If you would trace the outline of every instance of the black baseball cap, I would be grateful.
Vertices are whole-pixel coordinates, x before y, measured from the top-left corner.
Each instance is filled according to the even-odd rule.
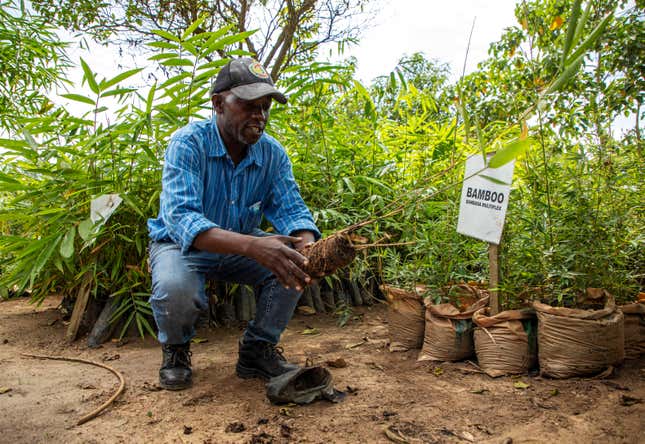
[[[247,57],[236,59],[231,61],[221,69],[211,87],[210,92],[210,96],[229,90],[237,97],[244,100],[254,100],[269,95],[284,105],[287,101],[285,95],[276,89],[270,75],[262,65],[257,60]]]

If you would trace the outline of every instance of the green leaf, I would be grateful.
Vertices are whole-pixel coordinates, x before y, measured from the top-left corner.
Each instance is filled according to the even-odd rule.
[[[156,90],[157,85],[155,82],[150,89],[147,96],[146,101],[146,115],[150,115],[152,108],[154,98]]]
[[[202,53],[201,51],[201,56],[204,57],[211,54],[212,52],[210,48],[219,38],[226,34],[236,26],[231,24],[221,28],[216,31],[209,33],[209,37],[207,41],[203,46]],[[189,40],[191,40],[195,37],[193,37]]]
[[[168,66],[193,66],[193,62],[192,61],[188,59],[178,58],[174,58],[172,59],[168,59],[161,62],[160,63],[161,65]]]
[[[523,140],[515,139],[494,154],[488,162],[488,168],[497,168],[506,164],[516,158],[529,148],[533,142],[533,138],[527,138]]]
[[[208,14],[203,14],[185,30],[181,37],[181,41],[186,39],[203,23],[206,18],[208,18]]]
[[[503,185],[507,185],[509,186],[512,185],[494,177],[482,174],[479,174],[478,176],[488,180],[496,184]]]
[[[148,60],[151,61],[155,61],[162,60],[174,57],[176,57],[176,54],[172,53],[162,53],[149,57]]]
[[[228,63],[228,59],[222,59],[202,64],[197,67],[197,70],[200,70],[214,68],[219,68],[227,64]]]
[[[121,196],[126,205],[133,209],[141,218],[145,219],[147,217],[146,216],[140,208],[130,199],[129,195],[125,194],[121,194]]]
[[[119,74],[111,79],[107,81],[101,82],[101,86],[102,90],[105,90],[142,71],[144,68],[138,68],[136,69],[132,69]]]
[[[95,105],[95,101],[85,96],[78,94],[62,94],[61,97],[62,97],[79,102],[88,104],[93,106]]]
[[[486,149],[481,128],[480,129],[479,121],[476,114],[475,113],[474,119],[475,117],[475,131],[477,136],[480,149],[482,156],[484,160],[487,158]]]
[[[182,47],[186,50],[191,54],[196,57],[198,56],[198,52],[195,46],[192,44],[188,42],[183,42]]]
[[[191,72],[183,72],[179,74],[170,78],[161,84],[159,88],[163,90],[164,89],[171,85],[184,79],[191,76]]]
[[[208,342],[208,339],[205,338],[195,337],[191,339],[191,341],[192,343],[197,344]]]
[[[513,384],[515,388],[520,389],[526,389],[530,387],[530,385],[525,383],[521,381],[517,381]]]
[[[68,259],[73,255],[74,251],[74,241],[76,233],[76,226],[72,225],[63,238],[59,250],[60,254],[63,258]]]
[[[300,333],[303,335],[316,335],[320,334],[320,331],[318,329],[314,328],[306,328]]]
[[[343,181],[349,190],[353,193],[357,192],[356,191],[354,186],[352,182],[349,178],[345,177],[344,176]]]
[[[172,43],[166,42],[160,41],[162,42],[152,42],[145,44],[148,46],[155,48],[167,49],[171,49],[175,50],[178,49],[178,45]]]
[[[215,42],[211,45],[209,45],[208,49],[208,53],[221,49],[229,45],[242,41],[256,32],[255,30],[251,31],[248,31],[240,33],[225,37]]]
[[[23,128],[22,131],[25,140],[31,148],[36,149],[38,148],[38,144],[30,132],[25,128]]]
[[[81,66],[83,70],[85,78],[87,81],[90,88],[95,94],[99,94],[100,90],[95,78],[95,76],[85,61],[80,57]]]
[[[156,30],[151,31],[155,34],[168,40],[173,41],[179,43],[180,39],[176,36],[168,31],[156,29],[158,30]]]
[[[89,238],[90,239],[93,230],[94,224],[90,218],[89,218],[80,222],[78,228],[78,233],[82,240],[87,242]]]
[[[383,188],[387,190],[391,190],[391,187],[383,182],[380,181],[374,178],[367,176],[355,176],[355,180],[368,182],[369,183]]]
[[[117,88],[112,90],[102,93],[100,97],[106,97],[118,95],[123,95],[131,92],[136,91],[136,88]]]

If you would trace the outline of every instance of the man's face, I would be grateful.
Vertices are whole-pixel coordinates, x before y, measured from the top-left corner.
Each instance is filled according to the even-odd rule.
[[[218,115],[217,120],[219,128],[225,143],[236,145],[231,148],[248,146],[258,141],[262,135],[269,117],[269,111],[271,106],[272,100],[270,96],[266,96],[258,99],[249,101],[240,99],[230,92],[226,92],[213,96],[212,102]]]

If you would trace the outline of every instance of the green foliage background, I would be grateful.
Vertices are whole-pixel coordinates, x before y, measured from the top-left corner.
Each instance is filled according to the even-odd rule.
[[[436,288],[453,282],[487,280],[487,244],[455,233],[464,162],[467,155],[499,149],[519,136],[527,118],[534,145],[517,161],[501,256],[504,307],[513,307],[536,297],[564,304],[574,304],[576,294],[588,287],[606,287],[622,301],[631,300],[644,287],[643,146],[639,128],[643,95],[643,46],[641,9],[634,7],[617,14],[610,12],[625,2],[591,2],[586,23],[568,48],[567,28],[578,1],[532,1],[517,6],[518,26],[507,30],[477,71],[451,85],[446,67],[419,54],[404,56],[394,72],[365,86],[354,79],[353,63],[333,65],[316,62],[286,67],[278,84],[291,96],[289,106],[273,105],[270,131],[289,151],[303,195],[325,235],[400,206],[403,211],[360,229],[371,242],[410,242],[403,247],[367,249],[347,273],[364,280],[371,277],[404,287],[420,281]],[[5,298],[29,288],[35,302],[54,292],[74,295],[86,275],[93,280],[93,296],[120,298],[118,316],[152,334],[147,301],[150,285],[146,261],[147,219],[157,214],[163,152],[171,134],[192,119],[209,118],[208,83],[228,58],[209,59],[217,51],[232,57],[247,54],[236,47],[249,33],[233,34],[228,27],[214,32],[197,32],[199,20],[179,35],[157,30],[158,40],[148,45],[157,51],[148,61],[171,72],[167,79],[142,90],[127,86],[139,70],[127,71],[110,79],[100,78],[82,59],[83,85],[71,85],[65,97],[86,106],[87,113],[79,117],[47,100],[48,91],[67,82],[65,47],[42,20],[2,3],[1,35],[30,34],[31,40],[2,40],[3,61],[16,55],[7,51],[25,45],[23,65],[6,65],[8,74],[0,85],[6,92],[21,88],[20,99],[1,102],[0,225],[0,291]],[[89,221],[90,200],[105,193],[118,193],[125,201],[106,223]],[[588,44],[577,75],[567,75],[565,57],[581,47],[606,14],[610,14],[604,37]],[[611,127],[618,115],[633,116],[634,128],[618,138]],[[543,92],[562,78],[566,81],[551,95]]]

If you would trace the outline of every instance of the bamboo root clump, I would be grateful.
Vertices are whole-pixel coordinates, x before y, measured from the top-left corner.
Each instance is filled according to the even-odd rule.
[[[345,232],[338,232],[307,246],[302,249],[301,253],[308,259],[308,264],[303,270],[308,274],[314,277],[322,277],[333,274],[336,270],[345,266],[352,262],[356,255],[356,249],[353,244],[349,234]]]

